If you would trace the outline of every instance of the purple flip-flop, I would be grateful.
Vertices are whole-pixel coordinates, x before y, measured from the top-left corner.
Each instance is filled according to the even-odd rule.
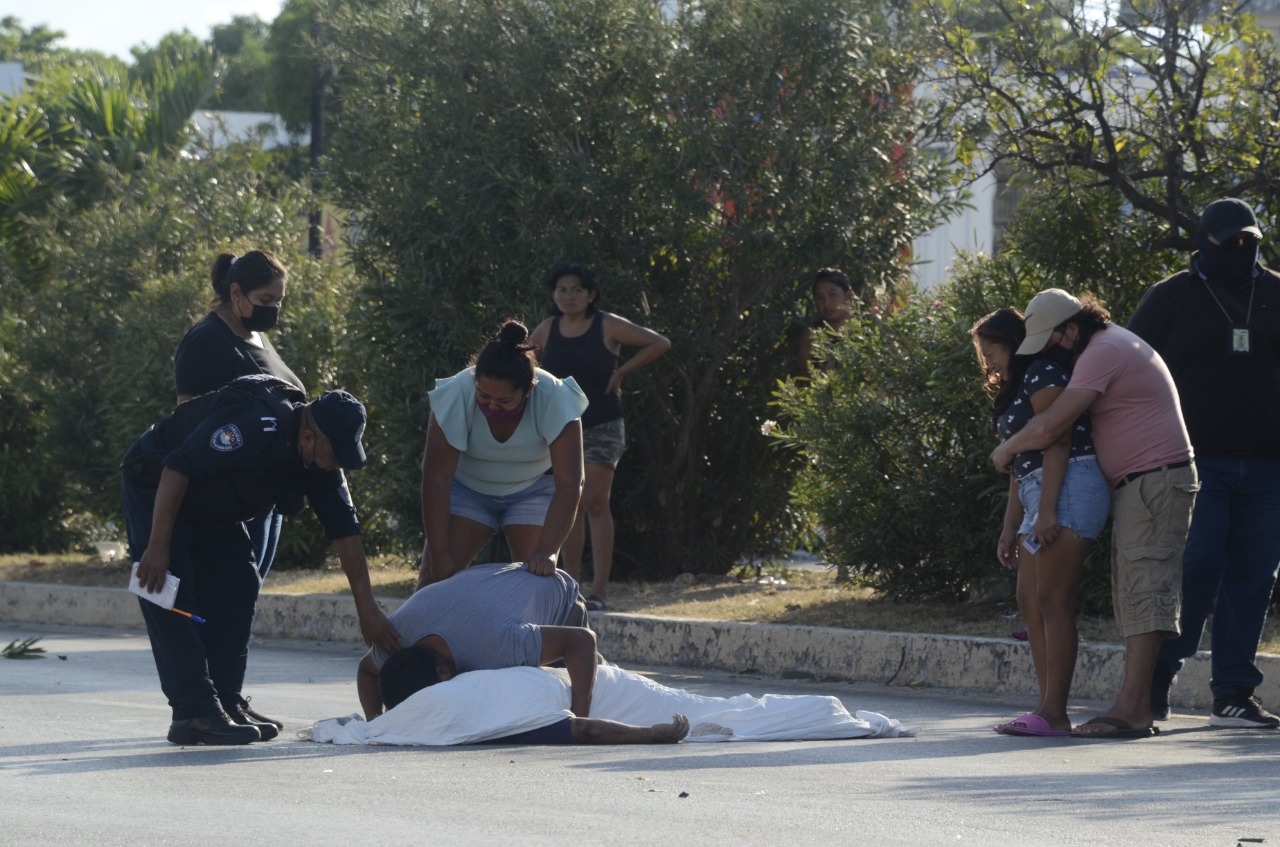
[[[1072,733],[1068,730],[1055,729],[1042,717],[1033,713],[1028,713],[1006,724],[1000,725],[994,730],[1002,734],[1018,736],[1056,737],[1068,737]]]

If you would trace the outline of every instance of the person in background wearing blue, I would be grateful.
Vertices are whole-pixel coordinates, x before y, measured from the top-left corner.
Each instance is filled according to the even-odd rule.
[[[545,577],[555,573],[558,554],[575,520],[583,486],[582,414],[589,402],[572,378],[563,380],[535,366],[527,328],[517,320],[506,320],[497,336],[474,357],[472,365],[451,377],[441,378],[429,395],[430,407],[420,489],[425,542],[417,590],[446,578],[467,567],[499,529],[504,533],[512,561],[524,563],[532,573]]]
[[[1264,681],[1255,659],[1280,565],[1280,275],[1258,263],[1262,233],[1253,210],[1242,200],[1227,197],[1209,204],[1202,212],[1189,268],[1152,286],[1133,315],[1128,328],[1152,346],[1166,362],[1175,383],[1201,480],[1182,561],[1181,635],[1162,644],[1154,672],[1151,701],[1156,720],[1168,719],[1170,688],[1184,661],[1197,652],[1209,612],[1213,606],[1211,688],[1213,699],[1210,726],[1275,730],[1280,719],[1259,703],[1254,690]]]
[[[241,693],[257,596],[261,582],[244,522],[276,505],[300,509],[305,496],[334,545],[351,588],[364,642],[391,652],[401,647],[399,637],[373,597],[357,515],[341,469],[358,469],[367,462],[361,439],[366,422],[364,405],[343,390],[328,391],[312,402],[291,384],[267,375],[241,377],[219,390],[187,401],[141,436],[130,448],[122,463],[122,491],[130,551],[141,589],[153,594],[162,589],[170,572],[180,580],[173,610],[139,598],[161,684],[173,714],[167,738],[173,744],[242,744],[276,737],[284,725],[253,710]],[[177,610],[202,617],[205,622],[192,621]]]
[[[216,297],[213,307],[207,315],[188,330],[175,353],[175,377],[178,404],[222,387],[237,377],[255,374],[268,374],[290,383],[305,393],[305,386],[284,362],[264,333],[276,326],[286,293],[287,271],[283,264],[269,252],[254,250],[238,256],[226,251],[217,257],[212,268],[212,284]],[[273,508],[245,523],[253,541],[258,571],[264,580],[274,561],[282,524],[282,515]]]
[[[1094,451],[1089,415],[1086,411],[1046,449],[1021,452],[1014,458],[1007,505],[997,553],[1002,566],[1017,571],[1017,603],[1024,618],[1041,697],[1036,709],[994,729],[1002,734],[1067,737],[1072,729],[1067,707],[1077,654],[1076,595],[1087,553],[1103,529],[1110,510],[1110,492]],[[1014,355],[1027,336],[1020,311],[1006,307],[982,318],[971,330],[978,357],[995,393],[991,415],[1002,440],[1020,431],[1035,414],[1047,409],[1071,381],[1067,356],[1051,351],[1032,356]]]
[[[599,310],[599,285],[590,270],[582,264],[560,263],[553,268],[545,281],[552,300],[553,317],[542,322],[531,335],[531,343],[538,348],[541,366],[560,378],[574,378],[590,402],[582,417],[585,482],[582,502],[564,547],[561,567],[576,580],[580,578],[586,522],[590,524],[593,566],[592,584],[586,599],[588,610],[608,609],[607,590],[613,562],[614,524],[610,502],[615,471],[625,448],[625,431],[620,389],[624,378],[658,359],[671,348],[669,339],[617,315]],[[619,354],[623,346],[639,348],[620,366]]]

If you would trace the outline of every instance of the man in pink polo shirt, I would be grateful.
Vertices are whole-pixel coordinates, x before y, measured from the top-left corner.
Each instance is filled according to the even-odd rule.
[[[1053,404],[993,451],[990,458],[998,470],[1007,472],[1016,453],[1048,447],[1086,410],[1090,413],[1098,462],[1113,490],[1112,587],[1115,616],[1125,643],[1125,670],[1121,688],[1112,706],[1102,715],[1074,729],[1073,736],[1095,738],[1138,738],[1157,734],[1150,705],[1151,676],[1162,641],[1179,635],[1181,560],[1199,482],[1173,379],[1160,356],[1136,334],[1113,324],[1103,304],[1087,296],[1083,301],[1060,289],[1049,289],[1036,295],[1025,310],[1026,338],[1016,353],[1027,356],[1047,349],[1072,367],[1072,379]]]

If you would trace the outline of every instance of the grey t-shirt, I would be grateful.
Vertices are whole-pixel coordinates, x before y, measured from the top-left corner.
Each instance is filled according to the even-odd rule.
[[[576,581],[560,569],[550,576],[533,575],[521,564],[494,564],[475,565],[418,591],[388,617],[407,647],[432,634],[441,637],[450,647],[458,672],[539,665],[542,647],[541,626],[564,626],[570,620],[579,591]],[[388,655],[374,646],[372,656],[380,668]]]

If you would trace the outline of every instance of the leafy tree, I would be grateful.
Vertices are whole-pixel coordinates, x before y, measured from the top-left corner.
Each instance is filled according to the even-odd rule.
[[[759,431],[771,390],[792,359],[783,337],[805,290],[800,278],[823,264],[841,264],[881,292],[906,285],[903,249],[942,210],[930,194],[946,177],[940,161],[914,153],[909,141],[929,141],[909,91],[918,69],[910,33],[895,27],[880,4],[848,0],[657,2],[650,0],[499,0],[484,4],[387,0],[334,11],[325,26],[343,82],[329,170],[338,202],[359,217],[352,257],[368,282],[365,307],[357,317],[379,420],[400,439],[386,457],[403,494],[385,505],[412,531],[419,526],[415,484],[428,389],[436,377],[454,373],[505,314],[536,320],[546,307],[540,277],[557,259],[570,258],[594,265],[604,281],[606,304],[671,336],[673,351],[627,383],[631,453],[619,474],[620,549],[651,574],[728,568],[744,553],[778,542],[786,529],[791,457],[766,449]]]
[[[64,51],[55,44],[66,36],[64,31],[51,29],[44,25],[38,25],[30,29],[23,28],[20,18],[11,15],[0,18],[0,61],[21,62],[25,69],[38,73],[48,60],[59,57]]]
[[[1121,5],[1122,14],[1099,15],[1097,5],[1083,0],[992,1],[982,4],[981,28],[956,25],[973,6],[966,0],[922,0],[921,7],[941,59],[939,88],[961,116],[959,139],[963,151],[984,150],[989,168],[1007,162],[1013,169],[1053,179],[1087,183],[1123,198],[1123,213],[1146,221],[1141,247],[1187,251],[1201,207],[1220,196],[1241,196],[1265,209],[1265,223],[1273,226],[1280,211],[1280,150],[1273,140],[1275,119],[1280,113],[1280,59],[1271,36],[1247,12],[1249,3],[1202,0],[1132,0]]]
[[[282,117],[288,130],[295,133],[304,131],[310,125],[312,60],[314,47],[311,36],[312,21],[315,16],[323,14],[332,3],[325,0],[287,0],[271,26],[267,42],[270,70],[270,100],[276,113]]]
[[[0,549],[50,549],[64,545],[72,536],[71,517],[82,512],[110,516],[117,510],[117,465],[126,445],[173,406],[172,354],[184,331],[203,313],[212,296],[208,274],[214,256],[223,249],[270,248],[295,268],[284,324],[273,338],[311,389],[322,389],[338,381],[359,388],[337,362],[344,325],[342,303],[351,299],[351,275],[330,264],[314,266],[300,257],[305,229],[303,186],[279,177],[274,159],[251,146],[202,151],[197,158],[153,159],[147,167],[127,175],[115,171],[91,204],[59,198],[28,224],[28,239],[45,259],[38,271],[23,270],[6,283],[4,316],[0,323],[0,464]],[[290,355],[295,346],[306,355]]]
[[[178,39],[168,41],[139,70],[131,71],[115,60],[99,61],[83,57],[49,67],[32,88],[0,103],[0,193],[7,202],[0,210],[0,233],[20,234],[25,222],[37,215],[41,206],[59,198],[82,204],[97,198],[115,173],[133,173],[152,158],[176,155],[187,138],[189,116],[209,90],[212,73],[212,55],[202,48],[182,52],[192,44]]]
[[[254,15],[234,17],[230,23],[213,26],[210,40],[214,51],[221,61],[217,92],[209,103],[211,108],[232,111],[273,112],[271,84],[271,57],[267,51],[270,26]]]

